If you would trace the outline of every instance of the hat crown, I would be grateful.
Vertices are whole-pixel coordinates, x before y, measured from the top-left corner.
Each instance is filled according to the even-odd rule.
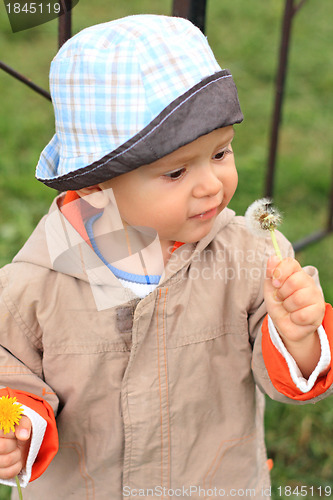
[[[51,64],[50,79],[50,89],[55,110],[56,130],[63,157],[88,156],[88,161],[93,162],[108,152],[114,150],[135,135],[154,119],[165,107],[205,77],[220,69],[203,34],[191,23],[185,19],[150,15],[137,15],[87,28],[76,35],[63,46]],[[59,165],[59,174],[67,173],[68,161],[63,166]]]

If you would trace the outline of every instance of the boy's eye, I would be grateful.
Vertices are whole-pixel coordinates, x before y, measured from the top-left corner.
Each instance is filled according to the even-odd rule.
[[[164,177],[166,177],[172,180],[176,180],[179,179],[185,174],[186,170],[185,168],[180,168],[182,169],[175,170],[175,171],[164,174]]]
[[[220,160],[224,159],[227,154],[231,153],[231,150],[227,148],[221,151],[220,151],[213,156],[213,159],[216,160]]]

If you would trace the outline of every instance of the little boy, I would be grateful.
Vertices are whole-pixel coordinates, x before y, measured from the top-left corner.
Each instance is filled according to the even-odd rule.
[[[0,439],[0,479],[10,485],[17,473],[25,490],[24,499],[60,499],[115,500],[123,498],[198,498],[242,497],[247,490],[255,498],[268,498],[269,478],[263,434],[263,392],[282,402],[314,402],[331,393],[332,309],[324,303],[313,267],[304,271],[293,257],[291,245],[278,234],[284,260],[273,257],[270,241],[250,235],[243,220],[226,207],[236,191],[237,175],[232,148],[233,125],[242,121],[236,89],[229,71],[220,69],[203,35],[188,20],[142,14],[87,28],[65,43],[51,64],[50,82],[57,132],[42,154],[37,167],[37,179],[62,192],[13,262],[1,270],[0,323],[2,395],[15,396],[24,408],[24,416],[14,432]]]

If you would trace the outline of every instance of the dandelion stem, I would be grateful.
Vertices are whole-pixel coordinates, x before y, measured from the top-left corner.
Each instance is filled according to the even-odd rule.
[[[269,229],[272,241],[276,254],[279,258],[281,261],[282,259],[282,257],[281,252],[279,246],[277,242],[276,235],[274,229]]]
[[[16,483],[18,491],[19,497],[20,500],[23,500],[22,492],[18,477],[19,476],[15,476]]]

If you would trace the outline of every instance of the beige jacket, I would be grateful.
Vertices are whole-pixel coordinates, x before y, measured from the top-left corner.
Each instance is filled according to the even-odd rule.
[[[139,301],[129,290],[125,290],[53,204],[50,216],[42,220],[31,237],[12,263],[1,270],[0,331],[2,348],[0,353],[1,385],[23,390],[45,398],[56,411],[60,442],[59,452],[45,473],[24,490],[24,500],[57,500],[61,499],[118,500],[125,498],[219,498],[228,494],[235,498],[247,496],[268,499],[267,492],[262,496],[262,489],[269,486],[263,427],[264,397],[258,387],[277,400],[291,402],[288,398],[277,392],[270,382],[261,353],[261,326],[265,311],[263,292],[265,260],[272,251],[270,241],[250,236],[242,219],[226,208],[219,216],[210,234],[197,244],[186,244],[175,251],[167,266],[163,280],[154,292]],[[283,255],[292,254],[291,245],[279,235]]]

